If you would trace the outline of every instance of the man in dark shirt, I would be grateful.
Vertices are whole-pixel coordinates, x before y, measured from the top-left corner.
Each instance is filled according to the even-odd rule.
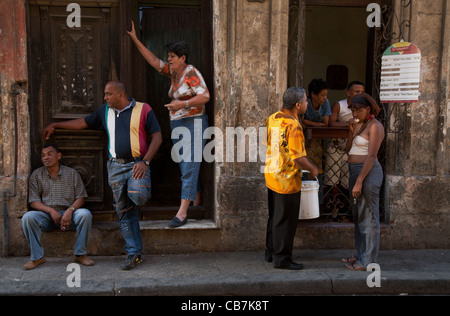
[[[80,176],[77,171],[73,169],[60,164],[61,154],[58,148],[54,145],[45,145],[41,152],[41,159],[44,166],[35,170],[30,177],[29,182],[29,197],[28,201],[32,210],[26,213],[22,219],[23,230],[31,249],[31,260],[24,265],[24,270],[30,270],[45,262],[44,250],[40,241],[41,231],[48,231],[59,227],[62,232],[77,228],[77,239],[74,251],[75,261],[88,266],[94,265],[94,261],[87,257],[86,246],[92,222],[92,216],[89,210],[82,208],[84,201],[87,196],[84,185]]]
[[[43,131],[43,137],[48,140],[56,128],[78,130],[87,128],[107,131],[108,135],[108,152],[109,156],[107,165],[109,181],[114,197],[114,206],[119,219],[119,226],[126,243],[127,259],[121,269],[130,270],[142,261],[141,256],[143,246],[138,217],[138,212],[135,206],[145,204],[151,196],[151,185],[149,164],[157,152],[162,142],[161,130],[155,115],[150,106],[145,103],[137,102],[133,99],[128,97],[124,85],[118,81],[112,81],[107,83],[104,90],[106,103],[90,115],[84,118],[49,124]],[[152,139],[148,145],[148,135]]]

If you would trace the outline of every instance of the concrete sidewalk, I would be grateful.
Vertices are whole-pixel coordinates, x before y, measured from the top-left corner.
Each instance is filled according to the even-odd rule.
[[[34,270],[25,272],[22,268],[29,258],[0,258],[0,295],[147,295],[170,296],[211,296],[234,295],[238,296],[309,295],[358,295],[377,294],[400,295],[416,295],[437,294],[450,295],[450,250],[403,250],[381,251],[379,259],[381,270],[381,288],[368,288],[367,280],[371,272],[351,271],[339,259],[353,255],[353,250],[296,250],[293,259],[304,264],[304,270],[293,271],[274,269],[270,263],[264,262],[264,252],[201,253],[177,255],[143,255],[144,262],[131,271],[123,271],[118,269],[126,257],[92,257],[97,264],[92,267],[80,266],[81,286],[72,288],[67,285],[67,279],[72,280],[73,270],[66,271],[73,258],[47,258],[47,262]]]

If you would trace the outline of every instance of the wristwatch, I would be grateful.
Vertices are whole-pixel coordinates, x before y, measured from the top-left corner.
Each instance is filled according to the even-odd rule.
[[[151,163],[147,160],[142,160],[147,166],[148,168],[150,164]]]
[[[185,110],[188,110],[189,108],[189,103],[187,99],[186,102]]]
[[[73,212],[75,211],[75,208],[71,206],[70,208],[69,206],[69,210]]]

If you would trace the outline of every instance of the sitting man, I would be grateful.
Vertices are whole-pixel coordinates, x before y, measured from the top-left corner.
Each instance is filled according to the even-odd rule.
[[[56,145],[45,145],[41,152],[41,160],[44,166],[37,169],[33,172],[29,180],[29,203],[31,210],[26,213],[22,219],[22,224],[25,236],[31,248],[31,260],[24,265],[24,270],[30,270],[35,268],[46,261],[44,254],[44,250],[40,240],[42,231],[49,231],[58,227],[64,232],[76,229],[77,233],[77,239],[74,250],[74,261],[89,266],[94,265],[94,261],[87,257],[86,246],[92,222],[92,216],[89,210],[82,208],[84,201],[87,196],[83,182],[77,171],[71,168],[61,165],[60,162],[62,155]]]

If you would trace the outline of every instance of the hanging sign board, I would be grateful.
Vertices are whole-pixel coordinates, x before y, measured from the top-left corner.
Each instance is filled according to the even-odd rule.
[[[408,42],[399,42],[389,47],[382,56],[382,62],[380,92],[380,99],[381,103],[407,103],[418,102],[420,94],[419,88],[420,86],[420,76],[421,54],[420,50],[413,44]]]

